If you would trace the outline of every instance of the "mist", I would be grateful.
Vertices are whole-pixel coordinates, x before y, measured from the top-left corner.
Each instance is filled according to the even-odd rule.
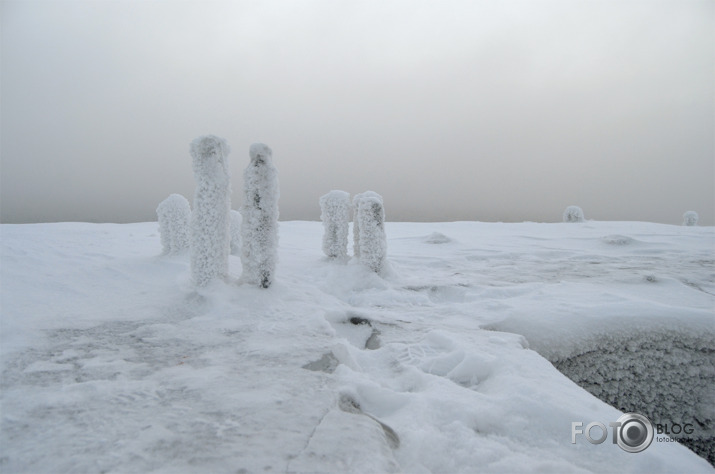
[[[191,198],[195,189],[188,143],[203,134],[216,134],[229,142],[234,208],[240,207],[243,171],[251,142],[263,142],[271,146],[281,185],[280,220],[319,219],[318,197],[335,188],[354,193],[372,189],[384,196],[387,221],[559,221],[566,205],[582,206],[587,219],[649,221],[679,224],[686,210],[699,212],[701,225],[715,225],[715,3],[708,1],[512,1],[220,2],[120,1],[92,2],[59,0],[2,2],[0,220],[5,223],[69,221],[135,222],[156,220],[155,207],[172,192]]]

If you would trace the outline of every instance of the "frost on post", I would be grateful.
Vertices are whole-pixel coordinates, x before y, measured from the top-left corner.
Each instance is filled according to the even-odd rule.
[[[197,185],[194,197],[194,209],[191,219],[191,273],[194,284],[200,287],[205,286],[214,279],[227,276],[230,239],[229,230],[230,197],[231,191],[229,169],[227,159],[230,150],[224,139],[211,135],[196,138],[191,144],[190,150],[193,160],[193,168]]]
[[[242,218],[241,213],[235,210],[230,210],[230,251],[231,255],[237,256],[241,256],[241,228]]]
[[[563,214],[563,222],[584,222],[584,215],[583,211],[580,207],[576,206],[568,206],[565,210]]]
[[[386,258],[386,237],[384,229],[384,207],[381,199],[374,197],[364,197],[358,201],[357,217],[359,225],[360,253],[359,261],[376,273],[380,273],[384,266]]]
[[[250,146],[250,162],[244,173],[244,200],[240,210],[243,219],[241,228],[242,240],[242,264],[243,270],[242,281],[268,288],[273,282],[277,257],[278,235],[278,205],[279,191],[277,171],[272,162],[272,150],[266,145],[259,142]]]
[[[353,231],[353,251],[356,258],[360,258],[360,225],[358,215],[359,204],[362,199],[370,197],[378,199],[382,203],[383,199],[381,195],[373,191],[365,191],[365,192],[357,194],[353,197],[353,212],[354,216]]]
[[[699,219],[699,215],[694,211],[688,211],[683,214],[683,225],[686,226],[696,226],[697,224]]]
[[[172,254],[177,253],[189,248],[189,224],[191,212],[189,203],[186,198],[179,194],[172,194],[159,204],[156,210],[159,226],[160,237],[163,249],[163,254]]]
[[[347,249],[351,202],[349,193],[338,190],[333,190],[320,198],[321,218],[324,227],[324,231],[322,248],[325,254],[330,258],[343,260],[347,259]]]

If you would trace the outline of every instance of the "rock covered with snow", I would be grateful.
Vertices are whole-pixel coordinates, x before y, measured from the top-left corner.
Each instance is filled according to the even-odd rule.
[[[273,282],[277,260],[278,238],[278,222],[279,210],[278,206],[279,192],[278,173],[272,161],[272,150],[266,145],[262,143],[254,143],[249,150],[250,162],[244,172],[244,199],[240,211],[243,219],[241,227],[242,241],[242,252],[241,257],[243,269],[242,281],[268,288]]]
[[[160,237],[164,254],[179,253],[189,248],[190,239],[189,226],[191,211],[188,200],[183,196],[179,194],[172,194],[159,204],[156,210],[159,226]]]
[[[193,160],[193,169],[197,185],[194,197],[194,209],[191,220],[191,273],[194,284],[200,287],[208,285],[213,279],[226,277],[228,273],[228,258],[230,246],[229,219],[231,189],[229,169],[227,157],[231,150],[224,139],[211,135],[196,138],[191,144],[190,150]]]
[[[582,209],[578,206],[571,205],[573,206],[568,206],[565,210],[563,214],[563,222],[584,222],[584,214]]]
[[[683,214],[683,225],[686,226],[696,226],[697,224],[699,219],[699,215],[694,211],[688,211]]]
[[[322,196],[319,201],[321,209],[321,219],[324,227],[324,231],[322,248],[324,253],[330,258],[341,260],[347,259],[347,253],[349,226],[351,205],[349,193],[339,190],[333,190]]]

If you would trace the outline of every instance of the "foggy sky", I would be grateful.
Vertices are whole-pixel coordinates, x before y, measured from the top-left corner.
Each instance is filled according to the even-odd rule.
[[[318,197],[335,188],[355,193],[373,189],[384,196],[387,220],[559,221],[566,205],[582,206],[587,219],[651,221],[680,224],[685,210],[697,211],[702,225],[715,225],[715,3],[711,0],[630,1],[626,0],[430,1],[109,1],[26,0],[2,2],[0,220],[5,223],[59,221],[130,222],[156,220],[155,206],[172,192],[192,200],[194,187],[188,144],[199,135],[216,134],[229,142],[234,209],[241,205],[243,171],[251,142],[268,143],[279,171],[281,220],[319,219]]]

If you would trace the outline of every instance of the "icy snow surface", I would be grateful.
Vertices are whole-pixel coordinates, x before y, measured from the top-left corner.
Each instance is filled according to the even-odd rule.
[[[231,255],[229,272],[234,282],[216,281],[197,294],[191,287],[188,255],[162,255],[157,222],[119,225],[69,223],[1,226],[1,345],[2,368],[0,464],[1,472],[413,472],[712,472],[708,463],[679,444],[654,442],[645,452],[629,454],[609,442],[593,446],[581,436],[571,445],[571,422],[615,421],[622,413],[599,400],[561,374],[548,360],[571,360],[594,348],[594,334],[637,334],[635,351],[651,330],[672,330],[712,351],[715,296],[714,228],[627,222],[590,222],[575,224],[385,223],[392,273],[384,279],[353,261],[343,266],[322,258],[320,222],[282,222],[276,282],[267,290],[235,283],[241,272],[240,258]]]

